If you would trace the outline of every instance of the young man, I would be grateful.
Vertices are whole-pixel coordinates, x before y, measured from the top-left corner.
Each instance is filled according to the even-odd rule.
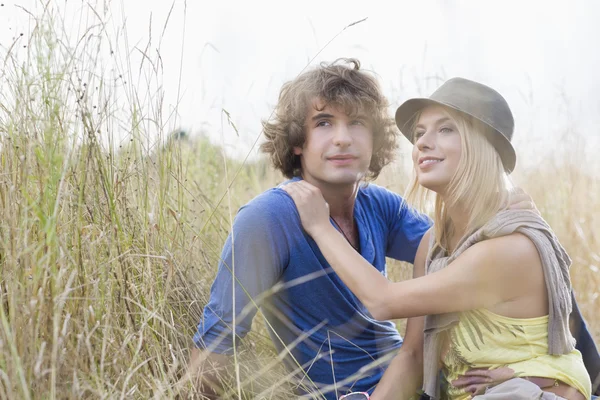
[[[192,356],[192,370],[201,356],[201,349],[206,349],[211,359],[224,362],[234,347],[233,326],[238,340],[249,331],[253,317],[260,306],[271,328],[271,337],[278,351],[287,354],[285,362],[289,369],[298,372],[298,392],[321,398],[334,399],[350,391],[373,391],[388,364],[384,356],[397,353],[391,365],[394,379],[385,378],[385,387],[400,398],[416,391],[420,385],[422,355],[414,350],[422,337],[422,322],[419,318],[408,321],[404,343],[392,322],[374,320],[366,309],[331,270],[314,242],[302,229],[298,214],[291,198],[279,188],[273,188],[255,198],[239,210],[224,248],[210,298],[194,339],[196,346]],[[346,64],[335,63],[318,67],[301,75],[282,87],[274,119],[264,123],[266,142],[261,146],[275,168],[291,179],[304,179],[320,189],[329,205],[332,223],[375,269],[386,274],[386,257],[412,263],[421,238],[432,222],[406,205],[400,196],[376,185],[362,184],[377,177],[383,167],[392,160],[396,149],[397,129],[388,114],[388,104],[376,80],[360,69],[358,60],[349,60]]]

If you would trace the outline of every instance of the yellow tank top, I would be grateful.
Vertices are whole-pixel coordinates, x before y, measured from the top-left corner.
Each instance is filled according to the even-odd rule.
[[[514,370],[516,377],[540,377],[557,379],[577,389],[588,399],[591,395],[591,382],[579,351],[575,350],[566,355],[554,356],[548,354],[548,316],[524,319],[504,317],[484,309],[461,313],[460,322],[446,332],[446,349],[442,355],[442,362],[448,399],[456,400],[469,399],[470,395],[452,386],[451,382],[471,368],[494,368],[506,366]]]

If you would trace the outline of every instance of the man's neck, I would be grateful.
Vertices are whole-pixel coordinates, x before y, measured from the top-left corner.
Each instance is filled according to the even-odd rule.
[[[338,223],[347,222],[352,222],[354,217],[353,213],[359,182],[353,184],[339,185],[324,184],[323,182],[308,180],[307,181],[320,189],[325,201],[329,204],[330,216],[333,217]]]

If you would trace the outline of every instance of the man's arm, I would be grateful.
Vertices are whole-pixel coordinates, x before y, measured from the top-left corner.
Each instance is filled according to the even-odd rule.
[[[419,212],[398,195],[390,192],[388,196],[383,197],[384,201],[383,209],[388,228],[386,256],[401,261],[409,262],[414,264],[417,252],[422,242],[423,235],[430,229],[433,223],[431,219],[426,215]]]
[[[188,369],[189,378],[202,381],[202,389],[208,394],[219,393],[221,380],[226,377],[230,364],[229,356],[235,351],[235,342],[245,336],[250,329],[253,318],[261,303],[279,279],[289,257],[289,248],[281,216],[281,205],[275,202],[281,199],[273,195],[256,199],[240,210],[234,221],[232,229],[224,246],[215,279],[211,287],[210,299],[204,310],[194,341],[197,348],[193,349]]]
[[[416,394],[417,390],[421,388],[423,372],[423,343],[424,317],[415,317],[408,319],[404,341],[398,353],[393,359],[373,394],[372,399],[376,400],[383,399],[407,399]],[[417,278],[424,275],[429,238],[429,231],[423,237],[416,254],[414,263],[413,278]]]

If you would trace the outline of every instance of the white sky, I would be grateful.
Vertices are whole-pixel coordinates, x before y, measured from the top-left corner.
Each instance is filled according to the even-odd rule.
[[[569,132],[568,125],[586,138],[588,153],[600,147],[600,3],[593,0],[560,1],[514,0],[335,1],[311,0],[296,1],[266,0],[212,1],[120,0],[110,4],[114,24],[122,23],[124,14],[129,45],[144,48],[152,31],[151,49],[157,48],[169,9],[173,8],[160,50],[164,66],[163,86],[167,113],[177,102],[179,82],[181,89],[177,120],[172,120],[169,128],[180,126],[192,131],[207,130],[214,140],[239,155],[245,155],[260,132],[260,120],[270,115],[282,83],[294,77],[319,53],[312,65],[342,57],[358,57],[365,68],[376,72],[392,105],[390,113],[404,100],[413,96],[428,95],[446,78],[460,76],[491,85],[506,97],[515,114],[517,127],[514,142],[521,157],[518,163],[535,162],[540,151],[559,155],[564,146],[556,144]],[[36,9],[35,2],[31,1],[5,1],[0,10],[0,44],[5,48],[16,30],[30,27],[27,14],[14,4]],[[230,113],[239,130],[239,137],[227,126],[221,132],[222,108]],[[344,27],[363,18],[368,20],[348,28],[323,49]],[[66,17],[68,23],[86,25],[81,19]],[[77,1],[74,6],[80,11],[87,6]],[[133,53],[132,64],[140,59]]]

